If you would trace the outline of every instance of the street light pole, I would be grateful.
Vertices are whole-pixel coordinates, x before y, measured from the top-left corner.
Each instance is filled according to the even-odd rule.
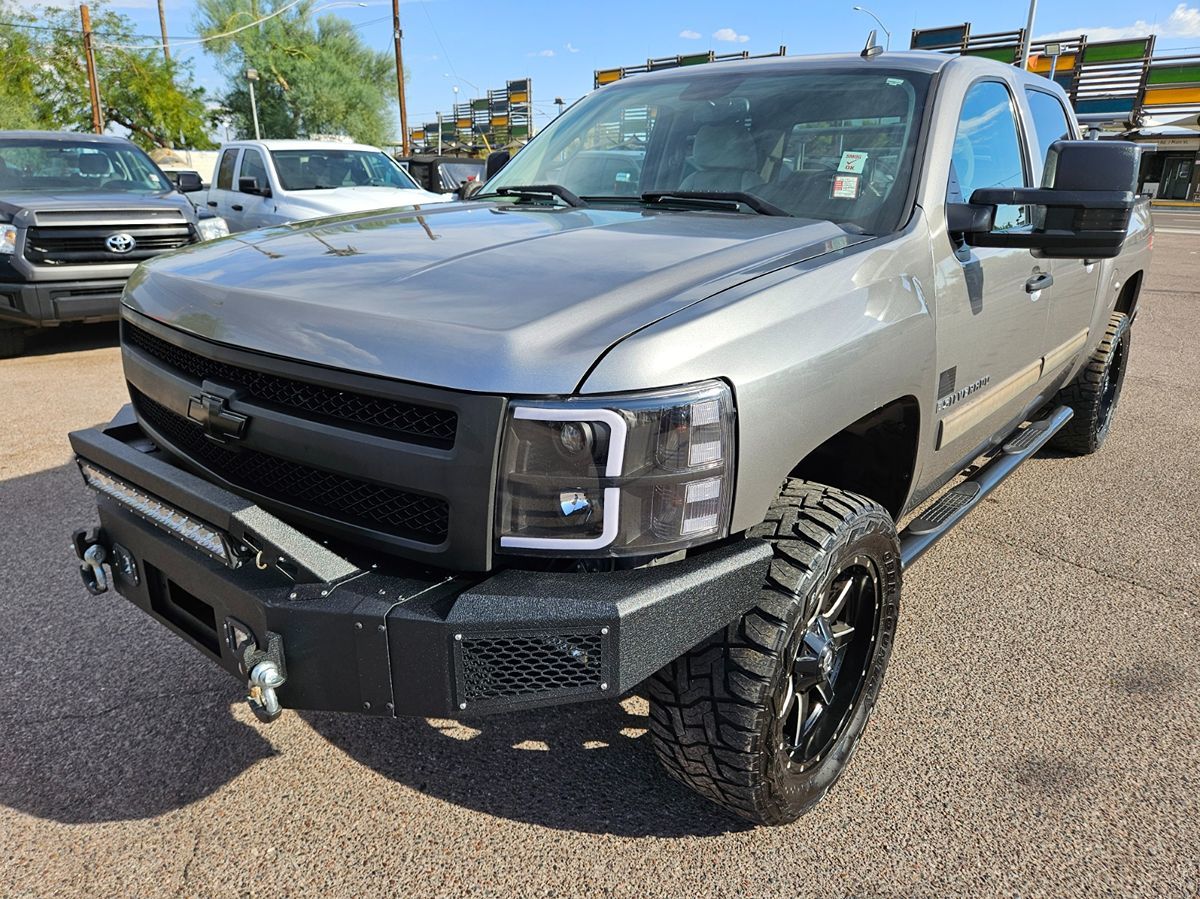
[[[1026,27],[1020,49],[1020,65],[1023,70],[1028,69],[1029,65],[1030,46],[1037,8],[1037,0],[1030,0]]]
[[[256,103],[255,87],[254,85],[255,81],[259,80],[259,74],[255,68],[250,68],[245,71],[245,76],[248,82],[252,113],[252,117],[255,135],[255,140],[260,140],[261,136]]]
[[[890,51],[890,32],[879,17],[872,11],[862,6],[856,5],[853,10],[865,13],[875,20],[879,26],[883,31],[885,35],[885,49]]]

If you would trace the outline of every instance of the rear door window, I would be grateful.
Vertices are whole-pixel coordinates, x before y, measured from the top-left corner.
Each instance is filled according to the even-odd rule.
[[[1069,140],[1073,138],[1066,111],[1058,98],[1046,92],[1034,89],[1026,89],[1026,95],[1032,116],[1034,130],[1035,168],[1040,171],[1044,165],[1051,144],[1058,140]]]
[[[227,149],[222,154],[219,164],[216,187],[223,190],[233,190],[233,176],[238,149]]]

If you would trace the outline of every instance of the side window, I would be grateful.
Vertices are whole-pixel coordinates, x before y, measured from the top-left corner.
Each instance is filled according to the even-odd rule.
[[[978,82],[968,90],[959,119],[953,151],[951,169],[947,192],[948,202],[967,202],[977,188],[1029,186],[1020,140],[1013,100],[1006,86],[998,82]],[[1029,225],[1027,208],[1022,206],[999,206],[993,228],[998,231],[1011,230]]]
[[[1040,170],[1044,165],[1050,145],[1057,140],[1071,139],[1072,135],[1065,110],[1057,97],[1039,90],[1027,89],[1026,95],[1031,111],[1036,140],[1035,149],[1035,168]]]
[[[223,152],[220,160],[216,185],[218,189],[229,190],[233,189],[233,174],[238,151],[235,149],[228,149]]]
[[[261,153],[257,150],[248,148],[244,151],[240,168],[239,178],[254,178],[260,188],[269,186],[269,181]]]

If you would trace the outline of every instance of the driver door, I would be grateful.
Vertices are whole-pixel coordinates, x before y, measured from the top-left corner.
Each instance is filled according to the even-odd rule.
[[[1048,267],[1027,249],[970,247],[948,234],[937,237],[950,243],[937,253],[936,303],[937,387],[934,446],[947,468],[959,465],[986,448],[993,437],[1018,419],[1037,393],[1047,316]],[[961,107],[947,186],[946,203],[965,203],[978,187],[1031,187],[1032,169],[1017,117],[1017,105],[1007,81],[985,78],[968,87]],[[998,207],[994,230],[1017,230],[1031,227],[1026,207]]]
[[[242,228],[249,230],[280,223],[280,218],[276,213],[276,202],[274,197],[264,197],[252,194],[236,192],[232,200],[231,207],[240,213]],[[239,186],[242,178],[253,178],[260,188],[273,188],[261,151],[252,147],[247,147],[243,152],[235,187]]]

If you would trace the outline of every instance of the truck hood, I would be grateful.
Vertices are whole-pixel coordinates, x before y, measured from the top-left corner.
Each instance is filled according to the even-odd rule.
[[[83,211],[100,213],[133,210],[160,209],[180,209],[188,220],[194,219],[194,209],[184,195],[178,193],[152,194],[117,192],[66,192],[58,194],[21,191],[5,191],[0,197],[0,216],[15,221],[20,217],[22,224],[38,212],[73,211]]]
[[[463,390],[512,394],[567,394],[575,391],[590,367],[610,346],[640,328],[753,277],[863,241],[828,222],[726,213],[645,211],[624,209],[537,209],[473,202],[293,224],[239,235],[181,250],[142,265],[129,283],[124,301],[131,309],[198,336],[234,346],[359,372]]]
[[[418,189],[367,187],[350,187],[285,193],[278,196],[276,205],[286,210],[303,210],[311,217],[324,216],[365,211],[380,210],[412,205],[445,202],[453,198]]]

